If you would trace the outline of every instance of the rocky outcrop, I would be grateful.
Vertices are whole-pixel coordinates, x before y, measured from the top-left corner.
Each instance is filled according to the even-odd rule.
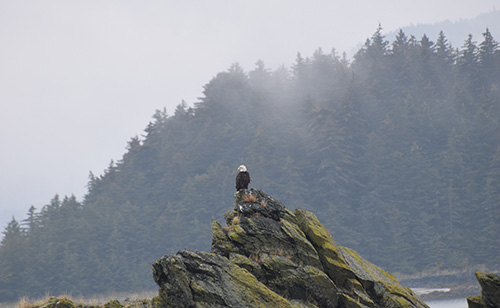
[[[328,231],[313,213],[298,209],[292,212],[285,208],[280,202],[258,190],[252,190],[235,194],[235,209],[225,214],[226,227],[214,220],[212,224],[212,253],[184,250],[161,258],[153,264],[153,277],[160,288],[159,295],[165,307],[309,307],[341,307],[345,308],[364,307],[428,307],[410,289],[402,287],[392,275],[377,267],[362,258],[354,251],[348,248],[338,246]]]
[[[467,298],[469,308],[500,308],[500,276],[492,273],[484,273],[476,272],[475,274],[478,281],[481,287],[481,296],[472,296]]]
[[[47,300],[47,302],[38,307],[43,308],[76,308],[76,305],[73,301],[68,298],[63,297],[59,298],[56,297],[52,297]]]
[[[164,308],[164,301],[158,296],[152,299],[126,299],[122,302],[115,300],[110,300],[109,302],[102,304],[85,304],[80,301],[79,303],[76,303],[68,297],[63,296],[61,297],[51,297],[46,300],[43,304],[36,303],[32,304],[28,303],[22,303],[18,305],[18,307],[33,308]]]

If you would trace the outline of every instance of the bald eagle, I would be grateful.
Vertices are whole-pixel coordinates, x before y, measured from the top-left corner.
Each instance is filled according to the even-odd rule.
[[[243,189],[248,189],[248,186],[251,181],[251,179],[246,167],[247,166],[241,165],[238,168],[239,173],[237,174],[236,179],[236,191],[239,191]]]

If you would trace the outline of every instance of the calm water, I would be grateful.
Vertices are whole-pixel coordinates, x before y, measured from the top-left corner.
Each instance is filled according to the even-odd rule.
[[[456,299],[438,300],[429,301],[426,301],[426,304],[431,308],[468,308],[466,298],[460,298]]]

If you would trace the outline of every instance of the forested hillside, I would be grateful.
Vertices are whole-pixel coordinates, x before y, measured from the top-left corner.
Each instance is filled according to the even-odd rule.
[[[30,207],[25,218],[11,221],[5,229],[0,248],[0,302],[26,295],[69,293],[85,294],[154,288],[150,265],[158,258],[186,247],[210,251],[211,219],[222,220],[223,213],[232,208],[236,167],[246,164],[253,179],[251,186],[263,190],[293,209],[298,207],[314,211],[339,244],[355,249],[365,258],[387,270],[404,273],[483,266],[488,269],[499,269],[500,235],[500,48],[487,29],[479,44],[470,36],[459,49],[449,45],[443,32],[435,43],[426,37],[416,38],[401,32],[390,42],[383,37],[380,27],[351,60],[331,52],[319,50],[309,57],[298,55],[294,64],[271,71],[260,60],[252,71],[246,72],[236,64],[218,74],[204,86],[203,97],[191,107],[183,103],[172,113],[156,111],[143,136],[131,138],[121,161],[111,163],[103,175],[90,175],[87,194],[83,200],[57,196],[41,209]]]

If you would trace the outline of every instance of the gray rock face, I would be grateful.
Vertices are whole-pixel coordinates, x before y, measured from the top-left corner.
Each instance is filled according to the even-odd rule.
[[[294,214],[288,210],[279,202],[261,191],[252,190],[235,194],[235,209],[225,214],[227,226],[223,227],[217,220],[212,222],[212,253],[182,250],[172,255],[165,256],[153,263],[153,277],[160,288],[159,293],[165,307],[307,307],[311,308],[358,307],[427,307],[411,290],[401,286],[393,276],[363,259],[353,250],[343,247],[338,247],[330,234],[322,225],[313,213],[297,209]]]
[[[483,300],[487,306],[491,307],[500,308],[500,276],[490,273],[482,274],[484,273],[476,273],[476,276],[482,288],[482,292],[481,292]]]
[[[476,272],[475,274],[478,281],[482,289],[481,296],[473,296],[467,298],[469,308],[500,308],[500,276],[492,273],[484,273]]]
[[[256,279],[253,275],[231,262],[227,258],[210,253],[183,250],[174,255],[165,256],[153,263],[153,276],[160,289],[159,295],[163,298],[166,307],[289,307],[293,307],[286,300],[270,290]]]

